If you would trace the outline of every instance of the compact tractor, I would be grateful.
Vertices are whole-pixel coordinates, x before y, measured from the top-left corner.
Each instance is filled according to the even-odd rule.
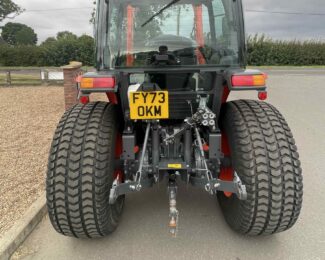
[[[50,152],[46,184],[48,211],[52,225],[60,234],[80,238],[94,238],[108,235],[117,228],[122,213],[126,195],[130,196],[160,183],[166,183],[169,199],[169,217],[166,211],[166,222],[172,235],[176,235],[179,221],[179,211],[177,207],[177,187],[182,182],[202,189],[218,200],[226,221],[232,229],[242,234],[253,235],[268,235],[287,230],[297,222],[301,208],[303,191],[302,172],[295,142],[289,127],[282,115],[275,107],[263,101],[267,98],[266,82],[267,76],[260,71],[246,69],[246,48],[242,0],[98,0],[95,27],[96,53],[96,72],[83,74],[78,86],[80,103],[66,111],[57,127]],[[231,91],[255,91],[259,100],[239,100],[228,102],[228,97]],[[90,96],[95,93],[106,93],[108,102],[90,102]]]

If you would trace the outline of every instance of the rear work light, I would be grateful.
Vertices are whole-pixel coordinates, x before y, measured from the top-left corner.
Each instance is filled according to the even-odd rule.
[[[81,89],[89,89],[106,88],[114,88],[116,85],[115,77],[95,77],[93,78],[89,77],[85,77],[81,79],[80,86]]]
[[[266,78],[267,78],[266,74],[260,74],[258,75],[233,75],[231,79],[233,88],[234,87],[265,87],[266,83]]]

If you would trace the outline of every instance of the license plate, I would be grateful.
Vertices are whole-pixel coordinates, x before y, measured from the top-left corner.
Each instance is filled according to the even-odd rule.
[[[132,120],[136,120],[159,119],[165,119],[169,118],[169,100],[168,91],[155,91],[151,92],[130,92],[129,96],[130,100],[130,116]]]

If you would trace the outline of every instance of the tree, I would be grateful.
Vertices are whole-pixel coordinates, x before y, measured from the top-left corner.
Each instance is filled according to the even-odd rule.
[[[160,26],[162,22],[162,21],[167,18],[162,14],[158,17],[146,25],[142,26],[145,22],[159,11],[163,6],[159,5],[157,6],[142,6],[140,12],[136,12],[135,14],[134,25],[136,29],[136,32],[134,36],[134,43],[137,44],[142,45],[147,41],[157,36],[161,35],[161,30]]]
[[[2,31],[1,35],[4,41],[11,45],[35,45],[37,42],[37,35],[32,28],[26,25],[18,23],[12,23],[10,22],[5,25],[2,29]]]
[[[58,32],[57,35],[57,40],[67,39],[76,40],[78,38],[77,35],[73,34],[72,32],[66,31],[61,31],[63,32]]]
[[[81,62],[85,65],[93,66],[94,62],[94,40],[91,36],[83,35],[79,38],[74,34],[70,32],[64,31],[66,32],[59,32],[56,38],[52,37],[48,38],[45,42],[42,43],[40,47],[44,49],[44,62],[49,66],[61,66],[68,63],[73,60],[77,60]]]
[[[89,22],[92,24],[96,23],[95,22],[96,8],[96,4],[97,4],[96,0],[94,1],[93,2],[94,8],[92,10],[91,17]]]
[[[0,22],[1,22],[6,18],[12,18],[18,15],[22,12],[23,12],[23,9],[21,8],[16,4],[10,0],[0,0]],[[8,16],[12,14],[15,15],[12,17]]]
[[[37,36],[33,29],[29,28],[23,28],[23,29],[17,32],[16,37],[17,45],[35,45],[37,42]]]
[[[86,35],[82,35],[82,36],[78,38],[78,44],[77,59],[78,61],[82,61],[83,64],[88,65],[94,65],[95,59],[94,54],[95,46],[95,42],[93,37]]]
[[[53,44],[55,44],[57,40],[55,37],[49,37],[43,42],[42,42],[41,46],[45,46]]]
[[[6,43],[2,38],[0,35],[0,46],[2,44],[6,44]]]

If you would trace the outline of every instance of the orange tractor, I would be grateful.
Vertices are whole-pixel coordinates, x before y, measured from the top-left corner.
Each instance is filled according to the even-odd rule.
[[[287,230],[295,224],[300,213],[303,192],[302,175],[297,149],[289,127],[280,112],[270,104],[263,102],[267,97],[265,74],[256,70],[246,70],[246,50],[242,0],[99,0],[95,25],[96,37],[96,72],[83,75],[79,87],[80,104],[65,112],[56,130],[49,158],[47,178],[47,203],[49,215],[54,228],[62,234],[79,238],[93,238],[108,235],[117,228],[123,209],[125,198],[161,182],[167,183],[169,198],[169,230],[176,236],[179,217],[177,202],[177,184],[183,182],[201,188],[218,199],[225,218],[230,227],[240,233],[250,235],[268,235]],[[255,91],[261,101],[245,100],[227,101],[230,91]],[[89,102],[89,96],[94,93],[107,93],[108,102]]]

